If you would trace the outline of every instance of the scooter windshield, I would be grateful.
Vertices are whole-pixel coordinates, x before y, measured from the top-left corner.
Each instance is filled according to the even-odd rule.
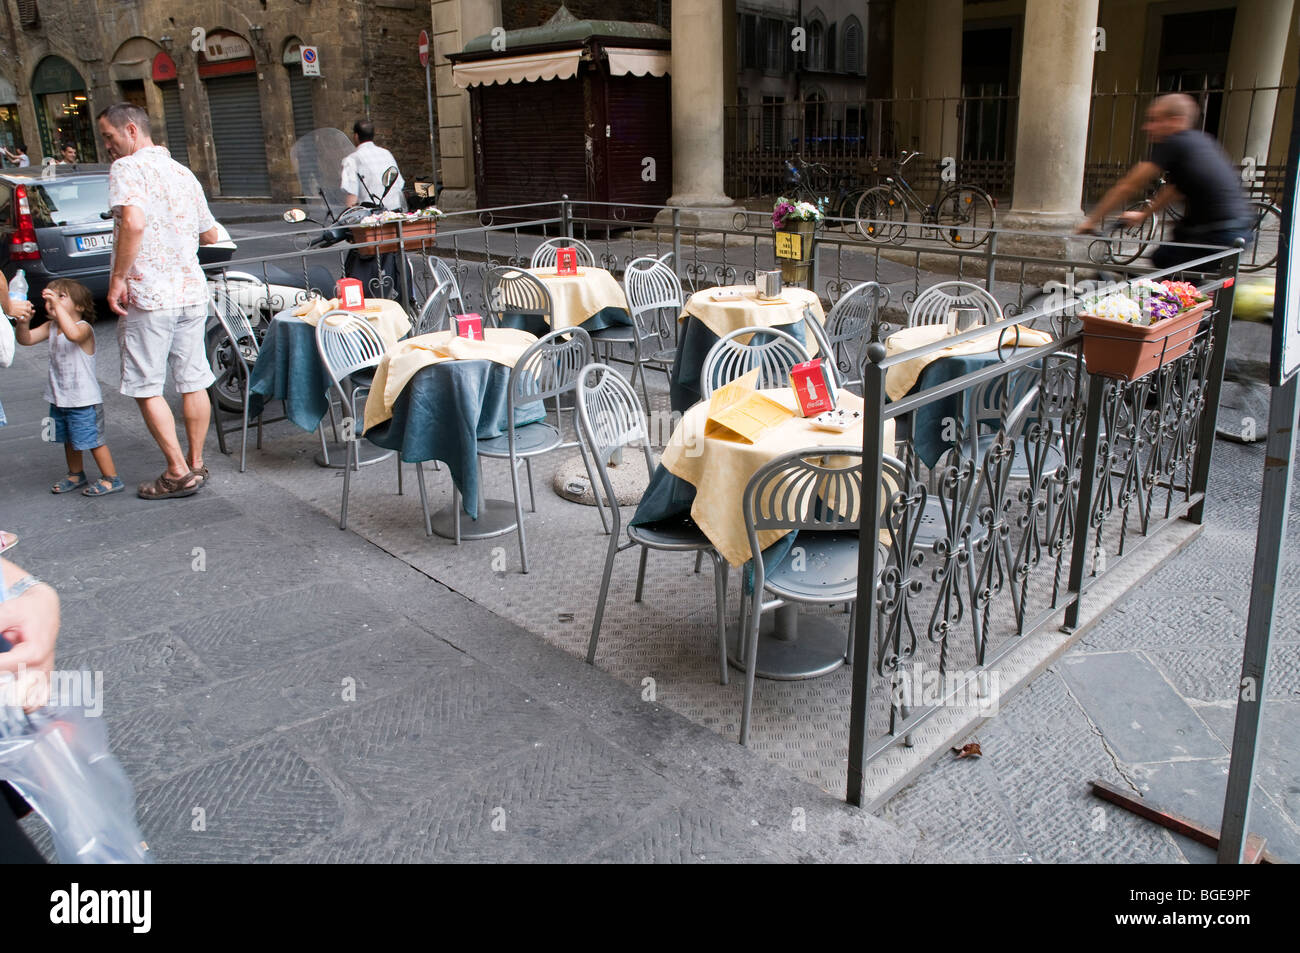
[[[291,159],[300,184],[301,194],[311,200],[319,200],[323,194],[325,202],[335,210],[342,207],[345,195],[341,185],[341,163],[355,148],[352,142],[344,132],[335,128],[320,128],[298,139],[291,150]]]

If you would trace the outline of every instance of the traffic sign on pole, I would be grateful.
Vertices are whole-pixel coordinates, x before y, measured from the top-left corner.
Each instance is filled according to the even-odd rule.
[[[429,60],[430,45],[429,38],[427,31],[421,30],[418,43],[418,50],[420,62],[422,66],[428,66]]]
[[[303,76],[320,76],[320,67],[318,59],[318,51],[317,47],[311,46],[301,46],[300,53],[302,72]]]

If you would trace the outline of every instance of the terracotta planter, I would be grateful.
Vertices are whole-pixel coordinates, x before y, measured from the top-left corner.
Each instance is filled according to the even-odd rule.
[[[1085,314],[1079,315],[1083,324],[1084,356],[1088,372],[1095,375],[1127,381],[1135,380],[1186,354],[1198,332],[1200,320],[1213,301],[1208,300],[1198,304],[1174,317],[1148,326],[1135,325]]]
[[[360,244],[379,241],[380,245],[359,250],[363,257],[395,251],[399,248],[397,223],[386,223],[381,225],[360,227],[352,227],[351,232],[351,241],[356,244]],[[428,218],[402,223],[402,240],[410,246],[434,237],[436,233],[436,219]]]

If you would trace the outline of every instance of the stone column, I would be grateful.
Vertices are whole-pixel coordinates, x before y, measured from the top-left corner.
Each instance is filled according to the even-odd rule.
[[[921,86],[917,93],[926,99],[924,110],[925,117],[920,148],[925,154],[921,168],[928,168],[945,157],[956,157],[958,148],[958,110],[961,87],[961,73],[963,18],[963,0],[926,0]],[[913,167],[913,175],[919,175],[920,168]]]
[[[460,51],[471,40],[502,25],[501,0],[432,0],[434,32],[432,37],[440,179],[445,189],[439,203],[444,210],[473,209],[476,205],[471,108],[469,92],[454,85],[451,65],[446,54]]]
[[[1288,38],[1291,32],[1294,0],[1238,0],[1227,69],[1227,79],[1233,88],[1280,85]],[[1261,91],[1254,94],[1245,91],[1228,95],[1222,142],[1229,156],[1236,162],[1252,156],[1258,165],[1266,165],[1277,100],[1277,91]]]
[[[671,11],[672,52],[671,56],[673,193],[667,204],[696,209],[725,208],[734,204],[724,191],[724,113],[725,68],[724,43],[735,43],[734,35],[723,35],[723,0],[674,0]],[[717,217],[694,212],[683,216],[683,221],[695,224]],[[724,222],[729,225],[732,217],[728,213]]]

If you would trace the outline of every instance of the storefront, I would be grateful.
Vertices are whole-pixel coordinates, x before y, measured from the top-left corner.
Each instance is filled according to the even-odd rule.
[[[204,83],[209,105],[213,142],[217,158],[219,194],[223,196],[255,197],[270,196],[271,192],[261,111],[260,90],[252,47],[246,39],[227,30],[207,34],[207,47],[198,57],[198,74]]]
[[[39,164],[42,156],[55,156],[63,143],[75,144],[79,156],[96,156],[94,119],[83,76],[66,60],[53,54],[40,60],[33,75],[31,85],[40,142],[28,142],[29,154],[33,164]]]
[[[0,146],[10,151],[14,151],[16,144],[24,141],[18,110],[18,96],[15,88],[9,80],[0,76]]]

